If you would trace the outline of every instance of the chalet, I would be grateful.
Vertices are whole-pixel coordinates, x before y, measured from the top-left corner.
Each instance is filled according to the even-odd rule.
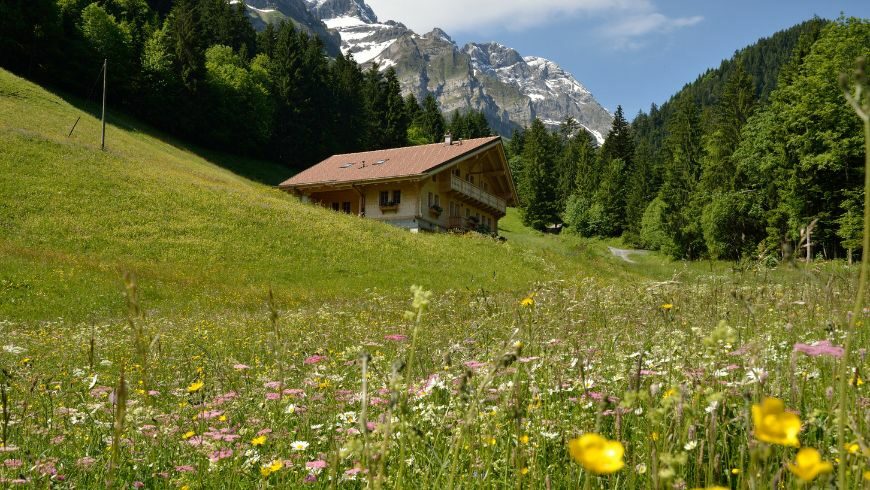
[[[448,135],[443,143],[332,156],[280,184],[279,188],[298,196],[304,201],[321,205],[340,212],[360,215],[414,231],[475,230],[485,232],[497,232],[499,219],[505,215],[507,206],[515,206],[518,198],[500,136],[455,141]]]

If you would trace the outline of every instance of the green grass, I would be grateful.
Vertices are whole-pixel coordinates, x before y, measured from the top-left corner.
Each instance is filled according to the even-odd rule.
[[[39,488],[352,488],[731,488],[833,488],[832,474],[823,473],[805,483],[790,469],[798,452],[769,429],[795,416],[779,414],[757,422],[751,412],[767,397],[778,398],[800,421],[797,439],[847,475],[845,488],[860,489],[870,483],[870,408],[867,314],[852,333],[852,363],[843,365],[832,348],[817,356],[799,352],[816,340],[844,346],[856,269],[835,261],[774,270],[715,262],[677,263],[657,254],[635,255],[633,265],[611,256],[607,248],[620,242],[547,235],[526,229],[513,209],[500,224],[507,243],[474,236],[420,235],[302,204],[263,183],[282,178],[273,166],[188,148],[123,117],[112,122],[105,154],[98,149],[98,121],[86,115],[71,139],[65,133],[81,111],[63,99],[0,70],[0,488],[21,484]],[[589,449],[572,455],[568,448],[583,434],[598,434],[623,446],[625,455],[614,457]],[[125,292],[121,277],[132,270],[139,278]],[[845,413],[845,440],[837,437],[838,414]],[[841,378],[848,383],[844,400],[833,394]],[[269,286],[277,293],[270,306],[265,300]],[[407,291],[416,282],[433,292]]]
[[[537,239],[518,225],[513,213],[507,220],[510,240],[505,244],[482,238],[435,235],[414,235],[392,227],[306,205],[273,188],[238,175],[254,176],[261,181],[276,183],[290,174],[270,164],[205,152],[211,161],[127,118],[112,120],[107,132],[107,152],[99,151],[99,121],[53,94],[5,72],[0,72],[0,249],[0,278],[4,294],[0,302],[0,317],[35,320],[58,315],[71,320],[110,317],[122,313],[117,300],[123,271],[138,273],[148,303],[162,313],[260,306],[269,287],[282,297],[294,303],[352,298],[371,288],[387,292],[406,291],[409,281],[437,290],[461,289],[523,292],[545,272],[550,278],[600,272],[585,259],[601,258],[592,252],[573,253],[587,246],[575,241]],[[71,138],[66,135],[78,115],[83,116]]]

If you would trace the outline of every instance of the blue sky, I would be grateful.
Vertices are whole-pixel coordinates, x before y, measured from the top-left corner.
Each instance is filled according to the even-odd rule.
[[[661,104],[685,84],[748,44],[816,15],[833,19],[841,15],[870,18],[870,0],[778,0],[724,0],[534,0],[441,0],[437,2],[410,2],[406,0],[367,0],[381,20],[396,19],[422,34],[437,26],[442,28],[459,43],[495,41],[514,48],[524,56],[535,55],[551,59],[575,75],[605,107],[612,111],[620,103],[630,120],[639,110],[647,110],[652,102]]]

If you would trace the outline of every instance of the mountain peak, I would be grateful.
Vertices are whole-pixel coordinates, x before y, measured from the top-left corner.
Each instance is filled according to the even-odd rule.
[[[436,26],[433,30],[423,36],[423,37],[433,39],[439,39],[449,43],[455,45],[455,43],[451,37],[447,33],[441,29]]]
[[[306,0],[311,11],[320,19],[356,19],[366,24],[373,24],[378,23],[378,19],[372,8],[362,0]]]

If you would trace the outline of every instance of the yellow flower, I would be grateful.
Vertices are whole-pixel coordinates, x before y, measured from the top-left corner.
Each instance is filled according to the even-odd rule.
[[[652,432],[651,435],[651,439],[654,441],[658,441],[659,439],[659,433],[657,432]]]
[[[193,431],[189,431],[182,435],[182,438],[186,440],[189,439],[195,435],[195,432]]]
[[[571,457],[587,470],[596,474],[609,474],[618,471],[624,467],[623,457],[624,453],[624,447],[620,442],[608,440],[600,435],[592,433],[587,433],[568,442],[568,449]]]
[[[755,404],[751,407],[755,430],[755,437],[760,441],[794,447],[801,447],[797,437],[801,429],[801,421],[797,415],[785,411],[783,401],[769,397],[764,399],[761,405]]]
[[[850,386],[861,386],[864,384],[864,380],[856,373],[849,381]]]
[[[225,422],[227,420],[227,416],[226,415],[222,415],[217,419],[221,422]]]
[[[868,470],[863,473],[864,480],[870,481],[870,470]]]
[[[677,394],[677,390],[675,388],[671,388],[664,392],[664,393],[662,398],[665,399],[669,398],[674,395]]]
[[[860,445],[857,443],[848,443],[844,445],[844,447],[848,454],[857,454],[860,449]]]
[[[524,445],[529,443],[529,436],[527,435],[523,435],[519,437],[519,442]]]
[[[739,468],[732,468],[731,470],[731,474],[736,475],[740,474],[741,473],[741,469]]]
[[[194,393],[198,391],[204,386],[204,382],[200,380],[197,380],[188,386],[187,391],[189,393]]]
[[[264,435],[260,435],[251,440],[251,444],[254,446],[258,446],[263,445],[266,441],[268,436]]]
[[[795,458],[795,464],[789,464],[789,470],[800,478],[806,482],[814,480],[819,474],[831,472],[833,468],[831,463],[822,461],[820,453],[815,448],[803,448],[797,454]]]
[[[534,292],[526,297],[522,300],[521,299],[520,305],[523,307],[531,307],[535,305],[534,294]]]
[[[269,465],[264,465],[260,468],[260,472],[263,477],[267,477],[273,473],[278,471],[283,468],[283,464],[281,460],[275,460],[268,464]]]
[[[528,474],[529,472],[529,468],[527,467],[523,467],[520,471],[521,474],[524,475]]]
[[[661,308],[666,311],[670,310],[673,308],[673,304],[667,303],[661,305]]]

